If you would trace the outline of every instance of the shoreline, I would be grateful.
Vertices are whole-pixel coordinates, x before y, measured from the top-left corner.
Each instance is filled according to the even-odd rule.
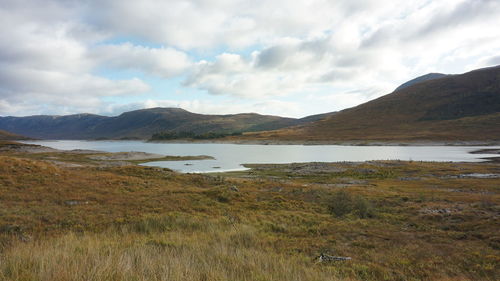
[[[252,145],[328,145],[351,146],[500,146],[500,140],[482,141],[432,141],[428,140],[416,141],[365,141],[361,140],[343,141],[301,141],[269,140],[196,140],[181,139],[177,140],[141,140],[148,143],[160,143],[183,144],[195,143],[196,144],[229,144]]]
[[[58,153],[79,154],[87,160],[95,164],[94,162],[108,163],[108,165],[142,164],[145,166],[157,166],[152,162],[163,161],[186,161],[197,160],[214,159],[213,157],[204,155],[192,156],[168,156],[159,154],[136,151],[124,152],[117,152],[113,153],[104,151],[88,150],[77,149],[71,150],[61,150],[44,146],[44,144],[25,144],[23,145],[15,145],[8,150],[29,153]],[[475,161],[463,161],[463,163],[475,162],[494,163],[500,162],[500,146],[493,146],[487,147],[484,146],[475,148],[468,147],[469,154],[476,154]],[[179,173],[224,173],[230,171],[226,169],[204,171],[200,170],[196,171],[182,171],[180,168]],[[305,161],[297,163],[342,163],[346,161],[313,161],[309,162]],[[442,143],[437,143],[421,142],[418,146],[433,146],[437,147],[442,145]],[[242,171],[246,170],[246,164],[253,164],[252,162],[246,163],[240,163],[243,167],[230,170],[235,171]],[[156,142],[159,143],[179,143],[170,141],[168,142]],[[469,142],[465,145],[478,144],[477,142],[472,143]],[[366,163],[375,160],[360,161]],[[185,145],[192,142],[184,141]],[[351,147],[356,144],[350,143]],[[386,145],[397,145],[392,143]],[[489,155],[478,155],[480,154],[491,154]],[[406,160],[396,160],[399,161],[408,161]],[[213,144],[218,142],[209,142]],[[382,146],[380,143],[378,143],[381,148]],[[464,146],[464,143],[459,144]],[[457,162],[462,164],[462,161]],[[289,164],[296,162],[290,162]]]
[[[96,140],[88,139],[48,139],[44,140],[38,139],[40,140],[16,140],[22,143],[41,142],[64,141],[69,141],[116,142],[134,141],[148,143],[159,143],[182,144],[227,144],[250,145],[302,145],[306,146],[311,145],[327,145],[350,146],[500,146],[500,140],[459,140],[455,141],[443,140],[425,140],[407,141],[375,140],[356,140],[342,141],[326,140],[322,141],[302,140],[233,140],[225,139],[203,140],[184,139],[168,140],[132,139],[128,140],[120,139],[100,139]]]

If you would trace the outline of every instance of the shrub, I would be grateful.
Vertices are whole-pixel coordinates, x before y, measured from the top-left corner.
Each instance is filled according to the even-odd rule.
[[[228,203],[230,202],[232,197],[233,197],[227,190],[215,189],[215,188],[205,192],[206,196],[217,201],[221,203]]]
[[[354,196],[343,190],[334,193],[330,199],[328,205],[328,209],[331,214],[337,217],[342,217],[348,214],[352,213],[361,218],[367,218],[373,216],[373,210],[371,204],[364,198],[360,196]]]
[[[373,216],[373,209],[370,203],[364,198],[360,196],[356,196],[354,199],[354,208],[353,208],[359,218],[368,218]]]
[[[328,208],[331,214],[335,215],[337,217],[341,217],[347,214],[352,212],[352,199],[350,195],[350,194],[345,191],[341,190],[333,194],[332,198],[331,198],[329,203]]]

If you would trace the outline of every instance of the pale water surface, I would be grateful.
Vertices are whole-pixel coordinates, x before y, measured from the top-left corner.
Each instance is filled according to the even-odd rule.
[[[176,161],[164,161],[150,162],[142,165],[164,167],[183,172],[215,172],[237,170],[245,170],[242,164],[257,163],[329,162],[348,161],[391,160],[435,161],[472,162],[482,161],[481,157],[496,156],[488,154],[470,154],[471,151],[486,148],[500,148],[499,146],[378,146],[351,146],[329,145],[256,145],[184,143],[180,144],[168,143],[150,143],[138,141],[86,141],[62,140],[60,141],[33,141],[27,142],[64,150],[79,149],[86,149],[110,152],[122,152],[137,151],[177,156],[185,156],[206,155],[213,156],[216,160]]]

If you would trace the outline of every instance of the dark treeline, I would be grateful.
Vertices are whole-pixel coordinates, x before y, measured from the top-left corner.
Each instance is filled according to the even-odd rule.
[[[243,134],[240,132],[227,133],[213,132],[209,132],[201,134],[197,134],[193,132],[175,132],[167,131],[165,132],[161,132],[153,134],[151,138],[153,140],[162,140],[185,139],[213,139],[222,138],[228,136],[235,136]]]

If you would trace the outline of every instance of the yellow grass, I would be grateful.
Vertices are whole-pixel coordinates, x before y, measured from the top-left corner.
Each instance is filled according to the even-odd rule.
[[[81,167],[75,168],[56,166],[45,161],[29,159],[31,155],[0,156],[0,280],[304,280],[499,280],[500,244],[498,215],[500,211],[500,179],[449,178],[460,174],[475,173],[500,173],[499,164],[466,164],[387,161],[359,164],[341,163],[327,164],[340,169],[336,172],[296,174],[288,165],[259,165],[249,172],[227,174],[223,176],[183,175],[163,169],[132,166],[112,168]],[[335,195],[340,190],[347,192],[354,201],[370,207],[370,212],[361,217],[358,205],[336,217],[331,206],[342,198]],[[314,258],[322,252],[333,255],[353,257],[351,261],[319,265]]]
[[[301,256],[277,254],[260,246],[253,229],[238,225],[236,229],[217,229],[212,227],[201,232],[187,233],[178,231],[148,235],[133,233],[121,233],[113,232],[85,235],[67,234],[61,237],[15,246],[4,254],[4,258],[0,265],[0,280],[44,280],[48,281],[69,280],[95,281],[109,280],[265,280],[338,280],[328,268],[313,264],[309,259]]]

